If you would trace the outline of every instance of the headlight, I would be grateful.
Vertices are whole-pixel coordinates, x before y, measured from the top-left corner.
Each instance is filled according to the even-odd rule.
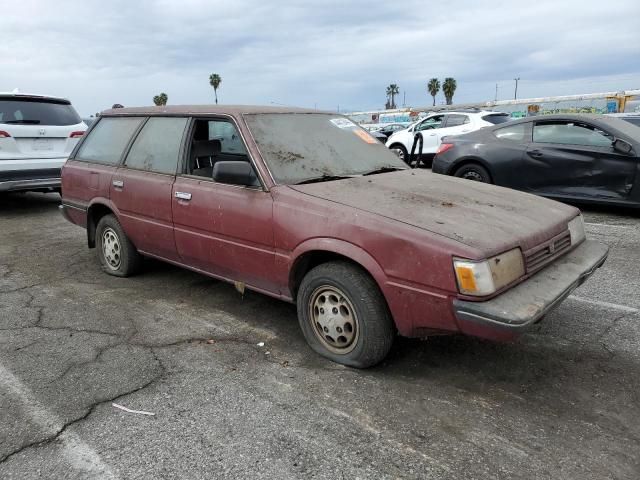
[[[454,258],[454,268],[460,293],[468,295],[479,296],[485,296],[491,294],[521,277],[525,274],[525,270],[524,261],[520,249],[517,248],[504,253],[482,261],[476,261]]]
[[[570,234],[571,240],[571,244],[575,245],[582,242],[586,237],[584,223],[582,215],[580,214],[568,223],[568,227]]]

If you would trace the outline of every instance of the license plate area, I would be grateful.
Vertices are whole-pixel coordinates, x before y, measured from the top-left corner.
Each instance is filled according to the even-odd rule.
[[[54,146],[52,141],[49,139],[44,139],[36,138],[38,139],[33,139],[32,148],[35,151],[49,151],[53,150]]]

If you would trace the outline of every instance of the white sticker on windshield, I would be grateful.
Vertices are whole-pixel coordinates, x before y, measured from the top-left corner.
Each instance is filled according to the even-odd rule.
[[[336,119],[332,119],[329,121],[339,128],[352,128],[357,127],[355,123],[345,118],[334,118]]]

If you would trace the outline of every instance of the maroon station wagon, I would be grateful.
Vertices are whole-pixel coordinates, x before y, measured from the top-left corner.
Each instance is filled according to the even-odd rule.
[[[364,368],[384,359],[396,335],[415,336],[461,333],[497,340],[511,340],[554,308],[605,261],[609,247],[586,239],[582,217],[576,208],[518,191],[411,169],[354,122],[337,114],[298,109],[242,106],[172,106],[107,110],[85,135],[62,170],[62,211],[68,220],[87,229],[89,247],[94,248],[106,273],[125,277],[138,271],[144,256],[157,258],[204,274],[290,302],[296,302],[301,330],[313,350],[339,363]]]

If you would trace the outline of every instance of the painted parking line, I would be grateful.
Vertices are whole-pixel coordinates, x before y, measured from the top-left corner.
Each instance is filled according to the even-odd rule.
[[[613,309],[630,313],[636,313],[640,311],[640,309],[623,305],[607,302],[596,300],[588,299],[571,295],[569,298],[580,302],[594,305],[610,309]]]
[[[21,403],[22,409],[33,423],[43,430],[47,435],[54,435],[63,427],[64,423],[58,416],[51,412],[37,400],[33,392],[13,375],[10,371],[0,364],[0,388],[4,389]],[[87,473],[90,478],[115,479],[119,478],[101,458],[95,450],[88,445],[75,433],[66,431],[59,437],[64,456],[76,470]]]

